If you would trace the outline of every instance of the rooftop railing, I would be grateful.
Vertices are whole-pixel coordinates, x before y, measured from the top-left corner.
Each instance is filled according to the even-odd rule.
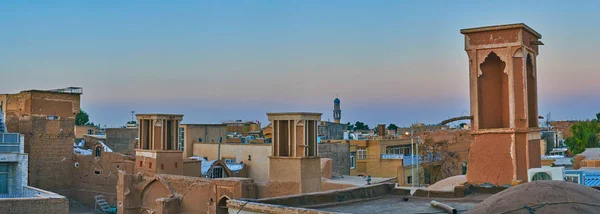
[[[381,154],[381,159],[403,159],[404,157],[404,155],[402,154]]]

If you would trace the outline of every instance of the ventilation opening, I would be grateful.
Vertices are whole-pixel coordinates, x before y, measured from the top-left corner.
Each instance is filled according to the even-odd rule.
[[[481,129],[496,128],[508,128],[509,126],[508,75],[504,74],[505,64],[494,52],[491,52],[480,66],[482,74],[478,78],[478,94],[479,126]]]

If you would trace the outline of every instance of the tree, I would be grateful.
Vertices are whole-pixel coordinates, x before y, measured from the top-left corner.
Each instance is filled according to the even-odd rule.
[[[587,148],[591,148],[598,147],[599,145],[598,133],[600,133],[600,127],[598,123],[598,120],[594,119],[595,120],[589,120],[581,122],[574,124],[571,128],[572,136],[566,139],[565,142],[572,154],[578,154],[582,152]]]
[[[369,130],[369,129],[368,125],[364,124],[363,122],[357,121],[354,126],[354,130],[353,128],[354,131],[361,130]]]
[[[440,180],[452,176],[462,174],[462,167],[459,156],[457,153],[448,149],[448,141],[445,140],[441,141],[436,141],[432,138],[428,137],[420,144],[418,153],[422,158],[421,167],[422,165],[424,182],[428,184],[434,183],[434,181]]]
[[[397,130],[398,128],[398,126],[394,124],[389,124],[387,128],[389,130]]]
[[[84,125],[88,125],[89,123],[89,115],[82,109],[80,109],[80,111],[76,116],[75,121],[75,125],[81,126]]]
[[[349,130],[354,131],[355,129],[354,125],[350,124],[350,122],[348,122],[347,125],[347,130]]]
[[[600,122],[600,112],[598,113],[596,113],[596,120]]]

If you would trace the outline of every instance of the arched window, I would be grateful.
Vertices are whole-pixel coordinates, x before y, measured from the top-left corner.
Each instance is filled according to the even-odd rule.
[[[227,201],[230,199],[226,197],[222,197],[219,201],[217,205],[216,212],[218,214],[227,214],[228,212],[227,205]]]
[[[95,149],[95,157],[100,157],[101,155],[101,147],[99,146],[98,145]]]

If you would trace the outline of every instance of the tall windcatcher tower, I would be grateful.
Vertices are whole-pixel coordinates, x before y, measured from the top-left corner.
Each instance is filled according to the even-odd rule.
[[[465,37],[465,48],[469,61],[470,93],[472,122],[471,131],[473,138],[468,161],[467,181],[472,184],[490,183],[501,187],[514,181],[527,181],[527,170],[541,166],[540,141],[540,131],[538,124],[537,76],[536,61],[538,54],[538,46],[544,44],[539,40],[543,37],[525,24],[510,24],[505,25],[480,27],[460,30]]]
[[[340,102],[339,98],[336,97],[334,101],[334,107],[333,114],[334,122],[338,124],[341,122],[341,115]]]

